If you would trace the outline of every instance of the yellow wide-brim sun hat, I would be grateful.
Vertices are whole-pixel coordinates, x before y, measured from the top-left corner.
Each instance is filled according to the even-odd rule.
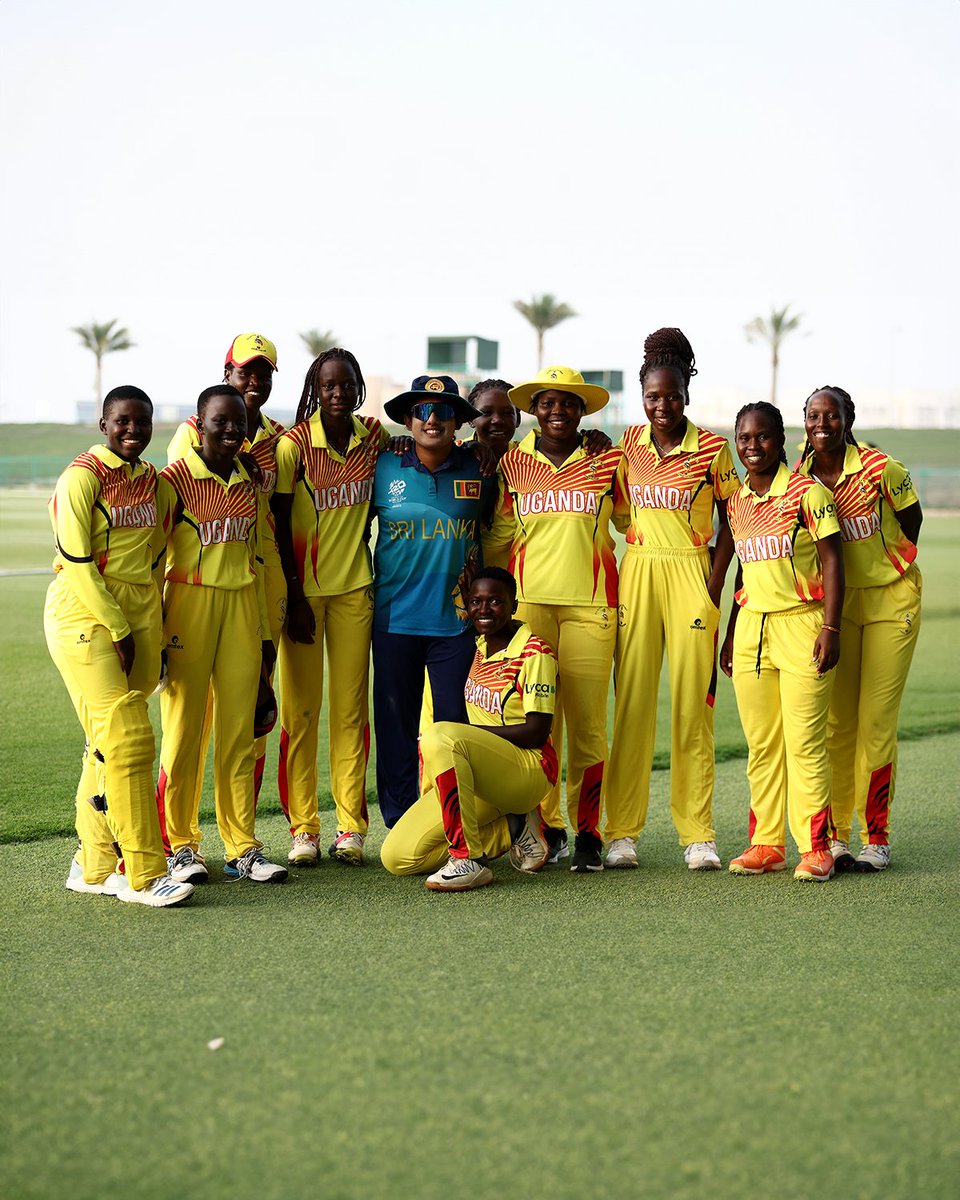
[[[603,408],[610,399],[608,391],[600,385],[585,383],[582,374],[566,366],[550,366],[540,371],[533,381],[521,384],[511,389],[508,394],[510,401],[519,408],[531,414],[534,410],[536,398],[539,393],[550,390],[569,392],[576,395],[583,401],[585,414],[591,414]]]

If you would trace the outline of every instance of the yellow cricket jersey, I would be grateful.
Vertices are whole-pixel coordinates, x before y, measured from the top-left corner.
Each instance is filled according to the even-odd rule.
[[[629,528],[619,512],[614,515],[618,528],[626,529],[628,543],[675,548],[708,545],[713,535],[714,501],[727,501],[738,489],[740,484],[727,441],[720,436],[698,427],[688,420],[683,438],[679,445],[662,459],[653,444],[650,425],[628,427],[619,443],[625,457],[619,469],[619,490],[629,501]]]
[[[106,585],[110,579],[137,585],[150,584],[157,539],[157,472],[150,463],[140,462],[131,465],[101,444],[78,456],[61,475],[48,506],[56,550],[53,567],[97,621],[108,629],[112,640],[119,641],[130,632],[129,622]]]
[[[285,430],[283,425],[261,413],[261,424],[252,443],[246,437],[240,450],[253,457],[261,471],[259,514],[261,524],[260,537],[260,553],[265,566],[280,567],[279,552],[276,545],[275,521],[269,505],[269,500],[275,489],[277,480],[276,443]],[[167,448],[168,465],[186,457],[187,453],[201,444],[201,437],[197,428],[196,416],[191,416],[177,428]]]
[[[500,462],[498,502],[493,525],[482,541],[487,561],[497,561],[498,551],[509,545],[509,570],[517,577],[519,600],[543,604],[616,606],[617,602],[617,570],[613,541],[609,528],[615,502],[625,506],[615,479],[624,455],[618,446],[592,458],[579,446],[559,468],[538,450],[538,433],[531,431],[516,448],[507,451]]]
[[[908,470],[902,463],[875,449],[847,445],[841,473],[833,489],[842,540],[846,586],[851,587],[870,587],[888,584],[903,574],[916,558],[917,549],[900,527],[895,514],[919,502]],[[812,476],[814,458],[810,454],[798,468],[801,474]]]
[[[487,655],[485,637],[477,638],[477,650],[465,686],[466,709],[469,723],[475,726],[503,726],[524,724],[527,712],[555,713],[558,670],[554,648],[533,634],[529,624],[522,623],[504,650]],[[557,755],[550,739],[541,750],[541,762],[552,783],[556,781],[558,768]]]
[[[825,487],[806,476],[793,473],[782,463],[769,490],[764,496],[758,496],[746,481],[729,500],[727,512],[736,552],[741,564],[743,585],[736,595],[737,603],[748,610],[761,613],[783,611],[823,598],[820,564],[815,542],[840,531],[833,496]]]
[[[165,467],[158,477],[157,497],[160,524],[167,542],[165,579],[169,582],[236,590],[252,585],[257,585],[262,630],[269,630],[258,551],[258,490],[243,467],[238,462],[228,482],[210,471],[196,451],[192,450],[187,456]]]
[[[276,449],[277,493],[293,495],[291,522],[294,557],[305,596],[340,595],[372,583],[371,554],[365,537],[378,455],[390,438],[376,418],[354,416],[352,434],[344,457],[329,445],[319,411],[308,420],[293,427],[278,440]]]

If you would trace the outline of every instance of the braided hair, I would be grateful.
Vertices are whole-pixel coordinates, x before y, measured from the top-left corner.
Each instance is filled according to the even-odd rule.
[[[749,413],[756,412],[768,416],[775,430],[781,438],[781,445],[779,459],[787,466],[788,462],[785,449],[785,432],[782,415],[780,409],[766,400],[750,403],[742,407],[737,414],[735,422],[735,435],[742,418]]]
[[[297,424],[310,418],[320,408],[320,375],[323,365],[330,361],[343,361],[351,366],[357,378],[358,398],[354,406],[354,412],[364,404],[366,397],[366,385],[358,361],[352,353],[342,348],[335,347],[322,352],[311,365],[306,374],[304,384],[295,419]]]
[[[806,419],[808,405],[815,396],[825,393],[829,394],[839,405],[844,417],[845,428],[844,442],[854,446],[858,445],[852,431],[856,417],[855,406],[850,394],[840,387],[833,385],[827,385],[816,389],[809,395],[804,403],[803,414]],[[801,462],[814,452],[808,438],[805,439],[801,455]]]
[[[488,391],[501,391],[506,394],[512,389],[513,385],[501,379],[488,378],[480,381],[472,388],[467,398],[467,402],[475,406],[478,399]],[[519,429],[521,422],[521,411],[514,405],[515,423]]]
[[[693,348],[683,332],[678,328],[665,327],[657,330],[646,338],[644,344],[644,359],[639,375],[640,382],[644,384],[647,374],[653,369],[667,367],[676,369],[683,378],[685,388],[689,387],[690,380],[697,372]]]

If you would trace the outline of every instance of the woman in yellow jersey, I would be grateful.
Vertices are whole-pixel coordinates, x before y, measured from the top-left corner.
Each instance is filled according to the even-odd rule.
[[[846,587],[841,625],[843,652],[836,674],[827,727],[827,745],[832,767],[831,851],[837,870],[882,871],[889,864],[889,812],[895,791],[899,710],[920,627],[922,579],[915,561],[923,512],[906,467],[879,450],[858,446],[853,434],[855,408],[849,393],[831,385],[813,392],[804,406],[806,441],[799,472],[814,478],[834,493],[842,540]],[[857,813],[862,847],[855,861],[849,846],[854,807]]]
[[[616,696],[615,722],[605,794],[607,867],[636,868],[635,842],[646,822],[657,716],[657,696],[664,651],[668,656],[671,693],[671,813],[689,869],[720,869],[712,818],[714,775],[714,707],[720,599],[733,548],[726,517],[726,503],[740,485],[726,440],[696,425],[686,417],[690,378],[697,373],[693,349],[681,329],[661,328],[646,338],[640,375],[647,424],[627,428],[619,444],[625,455],[620,471],[620,487],[629,502],[629,517],[617,522],[627,533],[627,550],[620,569],[620,597],[615,676]],[[711,547],[715,515],[719,526],[715,547]]]
[[[373,605],[371,557],[365,537],[377,458],[388,437],[377,419],[355,415],[365,400],[366,388],[358,362],[351,352],[335,347],[319,355],[307,373],[294,427],[280,439],[277,448],[278,482],[272,503],[286,588],[286,624],[280,643],[280,684],[281,734],[279,782],[281,803],[288,818],[293,842],[288,861],[301,865],[315,864],[320,854],[317,784],[318,727],[323,696],[324,651],[328,670],[331,788],[336,808],[337,832],[329,849],[330,857],[347,864],[362,865],[367,828],[366,769],[369,749],[368,686]]]
[[[159,515],[166,540],[164,638],[168,665],[167,684],[161,695],[162,742],[157,800],[172,856],[171,874],[201,883],[209,874],[199,850],[198,776],[202,769],[202,730],[209,689],[212,685],[215,752],[215,793],[218,828],[225,847],[227,877],[279,883],[288,875],[286,869],[267,860],[255,835],[255,783],[254,719],[259,682],[274,662],[257,548],[259,491],[237,458],[246,436],[246,415],[241,393],[230,384],[221,384],[202,391],[197,402],[197,427],[202,444],[161,471],[158,488]]]
[[[246,412],[246,435],[239,457],[259,488],[260,549],[270,637],[274,647],[278,645],[283,622],[286,588],[276,542],[274,520],[269,504],[277,479],[275,453],[277,440],[284,430],[284,426],[262,411],[272,392],[273,376],[277,368],[277,352],[274,342],[260,334],[248,333],[235,337],[225,355],[224,382],[233,385],[242,395]],[[201,443],[195,414],[178,427],[166,450],[168,464],[183,458]],[[267,738],[265,734],[256,738],[255,790],[258,798],[262,787]],[[209,701],[204,719],[201,759],[205,762],[213,707]],[[198,788],[202,789],[202,771],[198,779]]]
[[[738,560],[737,591],[720,657],[721,668],[732,677],[749,754],[747,773],[750,786],[749,848],[728,866],[731,874],[754,875],[786,869],[785,834],[787,817],[801,856],[795,879],[824,882],[834,876],[834,860],[829,850],[830,772],[826,746],[827,713],[839,655],[844,578],[840,533],[833,496],[819,483],[790,471],[785,458],[783,421],[778,408],[762,401],[739,410],[735,428],[735,444],[748,478],[728,503],[728,518]]]
[[[512,864],[523,872],[535,872],[545,865],[548,855],[537,807],[557,778],[558,762],[549,738],[556,695],[557,665],[552,649],[513,616],[517,609],[515,580],[508,572],[496,567],[479,570],[467,596],[467,610],[478,637],[477,650],[464,688],[469,723],[443,722],[429,726],[422,734],[423,793],[390,830],[380,853],[383,865],[397,875],[430,873],[425,886],[434,891],[467,891],[494,882],[487,861],[509,851]]]
[[[80,844],[65,886],[75,893],[115,896],[161,908],[188,899],[193,885],[169,879],[152,787],[154,743],[145,696],[154,690],[160,673],[160,595],[152,574],[157,527],[156,470],[140,459],[152,436],[154,406],[139,387],[114,388],[104,399],[100,428],[106,440],[75,459],[59,478],[50,507],[56,550],[56,577],[47,594],[43,620],[47,644],[84,729],[86,744],[76,802],[76,823]],[[123,857],[126,878],[117,871],[118,851]]]
[[[602,871],[599,825],[606,753],[606,702],[616,637],[617,611],[617,568],[609,526],[617,492],[616,477],[623,455],[617,448],[590,457],[579,429],[582,415],[600,410],[610,397],[604,388],[584,383],[582,375],[568,367],[548,367],[532,381],[510,390],[510,400],[536,417],[539,428],[501,458],[498,505],[493,527],[483,542],[488,561],[495,562],[508,546],[510,568],[518,582],[519,616],[540,637],[556,648],[562,685],[558,694],[557,726],[563,718],[568,739],[566,780],[568,815],[576,830],[572,872]],[[566,844],[558,783],[543,809],[553,862],[565,854]]]

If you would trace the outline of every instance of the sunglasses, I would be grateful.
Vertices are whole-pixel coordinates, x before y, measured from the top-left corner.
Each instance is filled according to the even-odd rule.
[[[411,412],[413,417],[422,422],[426,422],[432,414],[441,422],[455,419],[456,411],[452,404],[445,402],[420,402],[412,406]]]

